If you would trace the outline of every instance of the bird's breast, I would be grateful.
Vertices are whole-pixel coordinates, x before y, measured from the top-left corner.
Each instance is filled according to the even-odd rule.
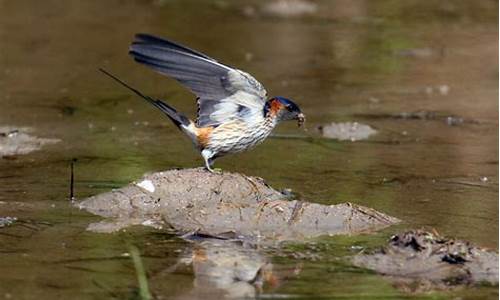
[[[238,120],[229,122],[221,125],[213,129],[210,134],[207,143],[207,147],[217,152],[226,153],[234,153],[244,151],[253,147],[262,142],[272,131],[276,124],[273,120],[267,119],[262,119],[262,121],[251,123]]]

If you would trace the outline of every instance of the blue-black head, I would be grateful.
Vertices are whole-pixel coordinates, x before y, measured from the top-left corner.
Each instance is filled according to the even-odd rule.
[[[300,127],[305,121],[305,116],[301,111],[298,105],[291,100],[280,96],[269,99],[266,103],[264,109],[264,114],[267,118],[267,116],[277,117],[279,121],[292,120],[297,120]]]

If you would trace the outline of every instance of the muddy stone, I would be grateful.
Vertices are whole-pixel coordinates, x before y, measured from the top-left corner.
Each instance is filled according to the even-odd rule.
[[[344,123],[332,123],[323,125],[318,127],[318,129],[324,137],[328,138],[335,139],[342,141],[346,140],[355,141],[364,140],[368,138],[377,132],[376,130],[367,125],[356,122],[346,122]]]
[[[213,236],[240,239],[256,242],[263,241],[299,240],[324,235],[351,234],[377,230],[399,222],[399,220],[368,208],[348,203],[333,205],[322,205],[296,200],[288,201],[287,196],[270,187],[261,179],[234,173],[211,174],[203,169],[194,169],[174,170],[147,175],[140,182],[132,184],[123,188],[88,198],[77,204],[81,208],[98,215],[113,219],[90,225],[89,230],[104,232],[112,232],[128,226],[140,224],[171,229],[177,233],[196,232]]]
[[[456,126],[466,124],[480,124],[479,120],[470,119],[466,119],[462,117],[441,112],[424,110],[417,110],[419,111],[408,112],[404,112],[392,114],[356,114],[355,116],[363,118],[372,119],[390,119],[411,120],[434,121],[444,121],[448,125],[452,126]],[[442,93],[447,90],[445,86],[440,86],[439,89]]]
[[[13,223],[17,221],[17,219],[16,217],[12,217],[6,216],[8,217],[0,217],[0,228],[12,225]]]
[[[373,270],[388,277],[397,286],[403,289],[413,291],[422,291],[432,289],[446,289],[461,285],[471,285],[481,283],[498,284],[498,253],[473,246],[468,242],[443,238],[437,234],[419,230],[403,233],[393,236],[387,246],[370,254],[363,254],[355,256],[351,261],[357,266]]]
[[[295,17],[314,14],[318,9],[317,4],[313,2],[309,1],[299,0],[277,0],[273,1],[270,1],[263,5],[262,8],[263,13],[267,15],[279,17]]]
[[[40,149],[43,145],[52,144],[59,142],[60,140],[57,139],[41,138],[27,134],[32,130],[28,128],[17,128],[5,126],[0,128],[0,157],[7,157],[27,154]]]

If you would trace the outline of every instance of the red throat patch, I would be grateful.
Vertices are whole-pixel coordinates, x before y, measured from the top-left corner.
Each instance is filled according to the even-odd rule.
[[[270,115],[274,117],[275,116],[279,113],[278,112],[285,106],[278,100],[272,100],[271,103],[269,111]]]

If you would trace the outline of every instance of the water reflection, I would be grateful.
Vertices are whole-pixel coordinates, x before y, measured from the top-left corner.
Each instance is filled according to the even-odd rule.
[[[278,276],[273,270],[273,265],[270,260],[263,252],[258,250],[255,246],[244,242],[211,238],[190,237],[192,246],[188,252],[180,258],[178,264],[185,264],[191,266],[194,275],[193,286],[192,290],[174,298],[179,299],[216,299],[225,298],[229,299],[240,298],[251,299],[256,298],[262,293],[264,286],[269,289],[277,286],[280,281]]]

